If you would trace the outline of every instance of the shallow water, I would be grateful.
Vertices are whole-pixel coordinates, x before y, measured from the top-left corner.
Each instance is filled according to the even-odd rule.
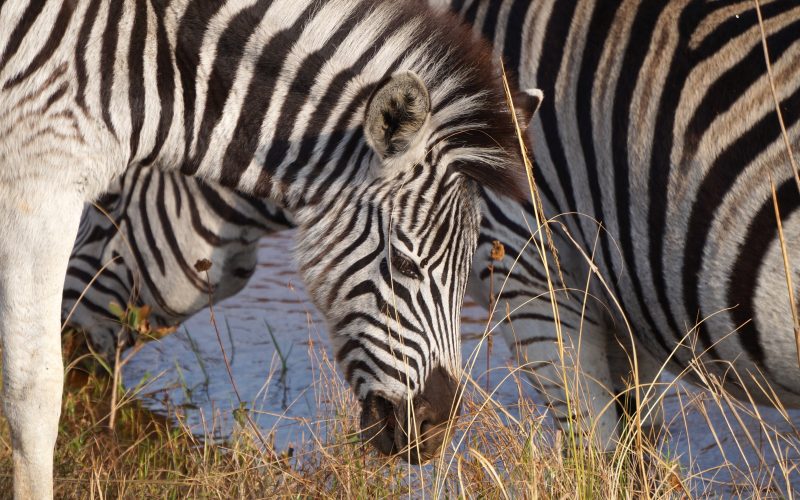
[[[241,399],[251,409],[258,425],[273,437],[279,449],[308,438],[308,422],[315,420],[322,403],[319,399],[320,346],[330,356],[324,324],[308,298],[291,257],[293,232],[288,231],[260,241],[260,264],[247,289],[214,307],[220,337]],[[181,409],[187,423],[200,435],[210,432],[224,438],[235,426],[234,409],[239,407],[208,309],[193,317],[175,334],[144,346],[124,368],[125,385],[131,388],[148,381],[140,390],[140,400],[153,411],[164,412],[167,406]],[[665,413],[672,438],[663,444],[672,456],[680,456],[685,470],[700,474],[695,493],[734,493],[730,488],[714,482],[731,482],[731,469],[720,471],[715,467],[725,459],[743,469],[759,462],[759,452],[767,463],[774,462],[775,453],[751,418],[742,417],[743,428],[729,412],[724,414],[709,403],[709,395],[681,386],[680,391],[671,391],[665,399]],[[462,324],[463,355],[466,360],[480,344],[480,351],[470,374],[483,388],[487,383],[486,342],[479,342],[486,324],[487,310],[470,301],[464,306]],[[502,338],[496,338],[488,362],[491,368],[489,387],[498,390],[494,399],[513,407],[519,399],[519,386],[512,382],[496,385],[515,367],[509,350]],[[787,441],[781,447],[798,446],[800,439],[775,409],[759,408],[762,418],[770,422]],[[790,478],[793,489],[800,489],[800,473],[794,471]],[[542,401],[528,386],[522,396],[537,402]],[[781,488],[785,481],[778,469],[772,472]],[[800,411],[791,411],[789,419],[800,423]],[[765,483],[771,471],[764,469]]]
[[[293,231],[260,240],[260,263],[248,286],[239,294],[215,306],[214,312],[221,338],[239,393],[248,406],[258,409],[257,419],[260,426],[268,430],[276,429],[276,446],[284,446],[297,439],[293,417],[313,418],[318,413],[313,386],[320,361],[313,358],[321,347],[330,356],[329,343],[323,320],[308,298],[291,257]],[[175,333],[157,342],[148,343],[124,368],[125,385],[134,387],[148,377],[159,376],[143,390],[145,405],[156,411],[162,410],[167,403],[184,410],[188,423],[202,433],[204,419],[208,424],[216,414],[219,432],[225,436],[232,428],[231,410],[239,406],[208,311],[204,310],[190,319]],[[484,330],[488,312],[470,301],[463,309],[462,330],[462,353],[466,360],[478,344]],[[493,344],[490,362],[493,369],[490,378],[500,379],[509,370],[511,355],[505,342],[498,338]],[[482,385],[486,383],[486,347],[484,343],[472,374]],[[516,388],[500,387],[497,398],[505,404],[517,401]]]

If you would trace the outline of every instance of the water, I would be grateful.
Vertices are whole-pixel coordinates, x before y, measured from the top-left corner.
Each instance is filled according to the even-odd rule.
[[[241,399],[251,409],[258,425],[274,437],[276,447],[281,448],[308,438],[307,423],[315,420],[322,403],[319,399],[320,348],[330,356],[324,323],[308,298],[291,257],[293,233],[288,231],[260,241],[260,263],[248,287],[236,296],[217,305],[214,309],[222,343]],[[133,389],[144,380],[150,381],[139,389],[141,402],[155,412],[164,412],[166,406],[181,409],[187,423],[199,434],[213,433],[223,439],[235,426],[234,409],[240,407],[207,309],[193,317],[177,332],[157,342],[150,342],[130,359],[123,372],[126,385]],[[735,491],[715,485],[714,481],[731,482],[731,469],[716,470],[724,458],[743,470],[760,462],[759,452],[767,464],[774,463],[776,454],[751,417],[742,416],[743,428],[730,412],[722,412],[711,404],[709,394],[681,387],[679,391],[671,391],[665,400],[665,412],[672,438],[663,445],[671,456],[679,456],[683,467],[705,481],[699,488],[711,488],[712,493]],[[490,386],[497,391],[495,399],[512,407],[519,399],[519,387],[511,382],[496,386],[515,365],[504,340],[497,338],[488,361],[491,367]],[[478,345],[486,324],[487,311],[469,300],[463,310],[462,328],[463,354],[466,360]],[[777,434],[796,446],[800,439],[778,412],[770,408],[759,408],[762,417],[773,425]],[[486,345],[483,341],[472,375],[482,387],[486,384]],[[800,475],[796,470],[790,477],[793,488],[800,489]],[[528,387],[523,396],[539,403],[541,399]],[[800,411],[791,411],[789,419],[800,423]],[[781,478],[778,470],[771,472]]]
[[[234,379],[242,400],[257,410],[256,418],[262,429],[275,431],[276,446],[285,446],[299,439],[297,418],[314,419],[318,408],[314,388],[319,362],[312,359],[320,347],[331,357],[327,333],[323,321],[308,297],[291,256],[293,231],[288,231],[273,237],[261,239],[258,268],[247,287],[239,294],[213,307],[215,316]],[[229,433],[233,426],[232,409],[239,407],[210,316],[206,309],[193,317],[175,333],[157,342],[150,342],[126,364],[123,373],[126,384],[132,388],[146,378],[158,377],[142,390],[142,402],[157,413],[168,404],[183,409],[188,423],[201,434],[215,416],[218,432],[223,435]],[[465,305],[462,323],[462,350],[464,359],[470,356],[483,334],[488,312],[483,308],[470,301]],[[490,379],[500,380],[512,365],[510,352],[505,342],[499,338],[493,344],[490,362],[493,369]],[[484,343],[472,373],[474,378],[484,385],[486,368],[486,347]],[[517,401],[516,387],[500,387],[497,399],[505,403]]]

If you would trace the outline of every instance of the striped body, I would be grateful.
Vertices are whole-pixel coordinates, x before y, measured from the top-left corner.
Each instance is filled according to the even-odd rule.
[[[800,379],[791,313],[768,177],[774,179],[791,263],[800,262],[798,208],[799,196],[770,89],[755,6],[752,2],[495,2],[465,1],[457,11],[493,42],[496,52],[504,55],[524,86],[535,82],[547,96],[531,127],[539,169],[537,178],[548,214],[577,214],[560,217],[582,249],[594,258],[614,295],[618,297],[638,339],[663,361],[697,324],[697,353],[709,360],[735,360],[740,370],[763,370],[789,404],[800,405],[800,386],[787,382]],[[800,5],[793,1],[765,2],[762,8],[777,94],[792,149],[800,149]],[[692,356],[686,348],[674,353],[678,366],[683,368]],[[725,364],[711,364],[719,374],[727,370]],[[565,259],[582,260],[564,250]],[[605,226],[599,238],[596,220]]]
[[[16,496],[49,496],[53,446],[62,382],[57,321],[63,280],[83,205],[103,193],[114,178],[132,168],[150,165],[207,179],[291,209],[299,228],[300,268],[313,298],[327,320],[339,362],[361,402],[364,434],[385,454],[405,450],[410,461],[426,460],[439,450],[456,407],[456,382],[460,373],[459,312],[479,228],[477,182],[510,193],[519,192],[520,163],[518,142],[502,82],[485,46],[452,26],[453,20],[405,2],[342,0],[232,0],[228,2],[121,0],[15,1],[1,4],[0,61],[0,268],[16,270],[0,276],[0,334],[3,340],[4,402],[14,442]],[[418,415],[392,415],[396,408],[410,408]],[[355,236],[359,247],[348,247]]]
[[[613,443],[615,420],[608,388],[623,389],[630,370],[628,324],[638,346],[640,382],[653,383],[665,362],[676,373],[694,374],[689,364],[696,355],[733,395],[774,405],[774,395],[763,390],[768,383],[783,405],[800,407],[800,370],[789,295],[771,193],[770,175],[775,184],[793,281],[797,298],[800,224],[796,210],[800,197],[770,88],[755,3],[747,1],[612,2],[435,0],[440,7],[452,9],[473,26],[474,33],[492,41],[495,52],[517,74],[520,85],[541,87],[546,97],[529,130],[536,154],[537,180],[547,217],[557,216],[551,227],[571,298],[559,295],[559,309],[569,360],[579,360],[587,395],[567,413],[551,305],[545,295],[544,272],[533,254],[530,267],[512,272],[504,294],[512,310],[537,296],[519,310],[505,338],[516,344],[554,407],[556,419],[564,423],[589,412],[602,443]],[[800,145],[800,5],[795,1],[762,2],[761,7],[777,97],[796,162]],[[496,210],[485,213],[476,262],[489,258],[491,238],[510,243],[511,251],[524,245],[530,233],[526,226],[505,215],[519,210],[514,203],[499,201]],[[663,417],[657,407],[646,424],[659,425]],[[589,273],[588,260],[592,259],[605,283]]]

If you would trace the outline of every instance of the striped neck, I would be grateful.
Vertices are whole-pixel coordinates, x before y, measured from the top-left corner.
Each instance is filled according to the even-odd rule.
[[[410,168],[434,147],[446,152],[437,168],[447,169],[452,164],[489,186],[515,183],[511,165],[518,164],[516,139],[501,83],[489,49],[477,41],[449,15],[420,12],[421,5],[402,2],[306,1],[289,0],[255,3],[227,2],[225,6],[202,2],[188,4],[183,10],[176,6],[175,53],[176,74],[183,91],[183,132],[185,143],[182,172],[218,181],[226,186],[274,200],[282,206],[293,209],[325,200],[347,183],[360,183],[376,176],[396,176],[398,168]],[[365,107],[378,82],[399,71],[414,71],[428,87],[432,107],[426,130],[398,161],[386,162],[369,147],[363,130]]]

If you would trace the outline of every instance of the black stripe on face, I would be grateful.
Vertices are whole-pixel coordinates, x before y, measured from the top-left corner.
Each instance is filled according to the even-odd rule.
[[[427,195],[430,191],[436,179],[435,166],[426,160],[425,164],[422,167],[422,174],[426,176],[418,190],[418,194],[415,199],[413,208],[411,212],[413,219],[420,222],[413,227],[418,228],[424,228],[429,227],[430,221],[430,213],[428,214],[428,218],[423,222],[420,216],[420,213],[423,206],[427,201]],[[440,193],[436,193],[435,196]]]
[[[188,193],[186,203],[190,217],[192,231],[200,238],[210,246],[215,247],[221,247],[232,242],[232,238],[226,238],[222,236],[218,229],[208,229],[204,223],[204,219],[208,220],[207,210],[200,211],[202,209],[213,209],[211,204],[219,201],[219,194],[215,192],[210,200],[204,197],[198,200],[192,193]],[[171,226],[169,218],[172,214],[164,212],[168,219],[164,220],[165,228],[170,228]],[[190,280],[196,279],[197,275],[192,265],[190,275],[186,277]],[[229,207],[232,214],[239,214],[233,207]],[[175,183],[176,179],[171,178],[172,183]],[[236,224],[236,223],[225,220],[231,224]],[[177,231],[172,231],[168,229],[166,230],[174,233]],[[198,207],[198,201],[202,202]]]
[[[80,299],[79,306],[86,309],[95,315],[112,320],[117,321],[120,320],[114,316],[107,308],[97,304],[87,299],[85,295],[82,297],[83,290],[77,290],[65,289],[63,295],[63,300],[65,301],[78,302]]]
[[[106,249],[106,245],[100,250],[92,252],[92,257],[84,255],[72,256],[69,262],[81,262],[86,263],[88,268],[93,270],[93,274],[88,278],[91,280],[104,264],[100,260],[93,255],[103,255]],[[113,285],[110,284],[106,286],[113,286],[119,289],[126,290],[130,288],[132,280],[125,282],[116,272],[112,272],[112,267],[108,266],[102,273],[103,280],[107,282],[113,281]],[[123,258],[117,253],[112,251],[112,257],[115,266],[119,269],[123,269],[127,270]],[[81,285],[88,285],[89,281],[84,281]],[[73,265],[69,267],[71,269],[76,266]],[[118,233],[115,233],[115,237],[118,237]]]
[[[369,240],[373,227],[373,221],[375,218],[375,209],[370,205],[366,205],[366,218],[362,230],[356,239],[341,252],[337,254],[334,258],[330,259],[330,264],[326,271],[331,269],[330,266],[335,265],[341,262]],[[351,274],[361,269],[352,265],[339,279],[330,290],[329,294],[326,301],[326,305],[330,309],[336,299],[338,293]],[[346,231],[342,233],[346,235],[351,235],[362,215],[352,216]],[[383,238],[381,235],[377,248],[369,254],[377,258],[383,251]],[[355,208],[360,207],[358,203]],[[383,220],[379,216],[378,220]]]
[[[157,266],[161,274],[165,274],[165,262],[160,250],[160,246],[157,245],[152,224],[140,224],[145,235],[146,247],[154,259]],[[140,220],[148,221],[148,216],[146,211],[149,204],[150,191],[154,175],[153,171],[145,172],[139,195],[139,202]],[[157,183],[161,177],[156,171],[155,175]],[[157,201],[163,204],[163,198],[158,195]],[[146,268],[142,268],[146,274]]]
[[[157,198],[157,218],[161,231],[162,236],[161,240],[166,242],[166,246],[176,263],[188,282],[192,284],[196,290],[203,292],[207,291],[209,285],[206,282],[197,272],[191,264],[186,260],[186,256],[181,247],[176,236],[176,232],[171,230],[172,222],[170,215],[167,211],[165,196],[165,185],[164,187],[165,176],[159,175],[156,180],[157,180],[156,194]],[[186,202],[195,203],[194,199],[190,197]],[[161,273],[164,274],[163,268]]]
[[[342,363],[355,351],[364,352],[374,364],[378,366],[385,372],[401,373],[383,361],[376,355],[376,350],[384,352],[388,358],[399,361],[404,367],[408,367],[411,373],[422,374],[421,369],[415,357],[403,354],[400,350],[394,348],[384,341],[386,327],[363,314],[359,319],[368,320],[377,330],[376,334],[368,334],[360,331],[355,335],[348,335],[349,339],[336,353],[337,362]],[[424,360],[424,354],[419,351],[419,346],[400,337],[395,331],[390,337],[398,339],[398,343],[412,350],[419,358]]]
[[[415,251],[413,242],[410,240],[403,230],[396,226],[393,231],[399,241],[403,243],[408,251],[413,252]],[[407,196],[411,194],[406,192],[404,196],[401,200],[400,206],[407,206]],[[416,220],[415,214],[412,214],[412,220]]]
[[[387,376],[399,382],[407,387],[412,391],[416,390],[417,385],[413,377],[407,377],[405,373],[379,359],[368,347],[375,347],[374,339],[370,338],[369,343],[359,342],[351,339],[347,342],[353,342],[354,344],[347,347],[349,353],[357,350],[365,355],[373,365],[381,371],[383,375]],[[347,379],[351,381],[354,370],[353,363],[356,363],[355,367],[361,367],[364,360],[356,360],[348,364],[344,371],[348,374]],[[382,376],[377,376],[374,380],[379,381],[386,379]],[[413,360],[408,358],[409,366]],[[417,374],[421,375],[418,371]]]
[[[392,320],[399,320],[401,326],[406,329],[420,335],[424,334],[419,327],[414,325],[411,321],[396,310],[395,306],[399,298],[400,303],[405,305],[416,324],[421,325],[424,329],[424,324],[419,314],[410,290],[404,286],[400,281],[391,279],[388,263],[385,258],[381,260],[380,267],[382,277],[384,283],[390,291],[391,296],[386,299],[382,296],[379,289],[369,282],[369,292],[373,293],[376,297],[376,301],[379,305],[382,304],[381,310]],[[348,299],[357,296],[355,288],[348,296]],[[360,290],[362,294],[367,292],[367,290]]]
[[[196,187],[201,194],[203,200],[207,202],[205,206],[213,211],[216,216],[235,226],[256,228],[265,231],[270,229],[263,224],[261,220],[255,219],[240,210],[243,201],[256,210],[265,208],[264,201],[258,200],[259,205],[255,206],[250,204],[255,200],[235,192],[236,199],[233,204],[228,203],[220,194],[220,191],[204,183],[196,183]],[[271,220],[275,217],[268,213],[262,213],[261,216],[270,220],[270,222],[278,222]],[[187,182],[185,177],[181,176],[181,183]],[[203,223],[200,219],[200,215],[198,212],[198,222]],[[183,192],[188,192],[187,188],[184,188]]]
[[[446,195],[446,190],[442,190],[442,197],[436,198],[445,200],[434,209],[436,210],[430,210],[428,222],[424,227],[429,229],[423,236],[420,247],[425,251],[426,255],[422,259],[420,265],[423,268],[434,267],[434,258],[441,250],[445,243],[455,241],[456,235],[456,224],[464,224],[468,222],[464,221],[457,221],[453,220],[456,212],[454,205],[459,201],[456,194]],[[435,228],[435,232],[429,230]]]
[[[151,274],[148,270],[148,263],[145,259],[138,245],[131,245],[129,248],[136,264],[131,269],[137,269],[142,271],[138,274],[144,280],[145,284],[157,306],[167,314],[173,316],[181,316],[178,312],[169,307],[163,296],[159,291],[159,286],[155,283]],[[126,220],[127,234],[128,241],[136,241],[136,236],[133,232],[133,228],[129,221]],[[157,250],[154,246],[147,249],[152,252]],[[134,282],[133,276],[131,275],[131,282]]]
[[[360,360],[354,360],[347,365],[343,370],[345,374],[345,379],[349,381],[353,386],[353,390],[356,395],[360,397],[360,389],[362,384],[367,382],[366,381],[363,376],[358,378],[353,385],[353,378],[356,372],[361,372],[373,380],[378,380],[378,376],[368,364]]]
[[[419,219],[418,231],[422,231],[422,240],[419,245],[420,253],[425,253],[425,249],[431,247],[426,243],[434,236],[430,229],[436,226],[436,217],[442,209],[438,206],[431,206],[429,200],[443,200],[448,194],[446,184],[442,178],[435,184],[436,190],[431,193],[431,189],[436,181],[434,172],[436,167],[430,165],[431,173],[431,177],[424,182],[418,191],[417,200],[414,209],[414,214],[419,214],[424,208],[428,208],[424,219]],[[428,265],[429,255],[422,259],[420,265],[424,268]]]
[[[408,330],[418,334],[423,341],[424,345],[424,349],[415,341],[404,337],[394,329],[378,320],[371,315],[361,312],[354,312],[347,315],[337,323],[334,330],[338,332],[348,327],[354,323],[361,321],[375,328],[383,334],[385,333],[398,343],[404,345],[417,353],[423,360],[426,353],[430,353],[431,347],[427,337],[420,331],[412,327]],[[376,292],[372,294],[376,297],[376,308],[378,308],[377,303],[383,300]]]
[[[75,267],[68,268],[67,276],[76,279],[83,284],[89,285],[91,283],[91,288],[96,292],[109,296],[124,307],[128,303],[128,298],[121,295],[118,289],[109,287],[105,285],[104,280],[100,279],[96,280],[92,283],[92,281],[96,275]],[[104,310],[107,316],[109,314],[108,310]]]

